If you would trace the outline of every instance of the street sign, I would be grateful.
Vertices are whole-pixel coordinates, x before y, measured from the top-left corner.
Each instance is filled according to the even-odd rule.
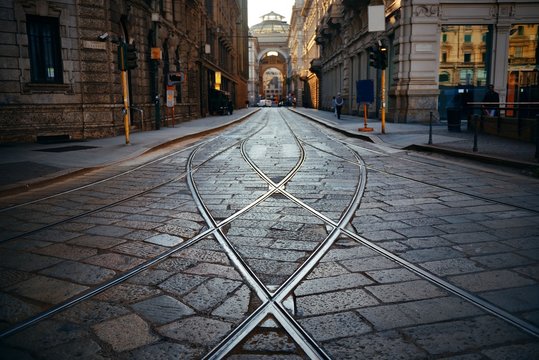
[[[166,94],[166,106],[170,108],[174,107],[175,105],[175,91],[173,87],[167,87]]]

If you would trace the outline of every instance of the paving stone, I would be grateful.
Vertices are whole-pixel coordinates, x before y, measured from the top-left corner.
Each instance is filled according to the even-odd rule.
[[[357,359],[359,353],[365,359],[389,360],[400,359],[423,359],[428,358],[428,354],[406,339],[402,338],[398,333],[391,331],[386,332],[379,332],[371,334],[362,334],[359,336],[355,336],[324,342],[324,348],[333,359]]]
[[[304,317],[318,315],[323,315],[329,312],[336,312],[356,309],[362,307],[375,305],[379,303],[375,298],[363,290],[361,289],[351,289],[347,290],[306,296],[300,297],[296,297],[297,316]]]
[[[360,261],[354,260],[348,260],[338,262],[348,270],[352,272],[362,272],[374,270],[386,269],[390,269],[399,267],[396,263],[382,256],[375,256],[373,257],[365,258]]]
[[[132,229],[124,227],[109,225],[99,225],[91,228],[85,231],[89,234],[111,237],[121,237],[133,231]]]
[[[479,272],[484,270],[484,268],[475,262],[471,260],[464,258],[459,258],[455,259],[450,259],[421,263],[420,266],[427,270],[431,273],[438,276],[442,276],[462,274],[468,273]]]
[[[516,254],[508,253],[503,253],[501,254],[496,254],[480,256],[471,257],[471,261],[472,260],[482,265],[486,268],[493,269],[498,269],[509,268],[517,266],[521,266],[535,263],[535,261],[525,257]]]
[[[145,260],[138,258],[134,257],[120,254],[110,253],[102,254],[86,259],[85,262],[91,264],[108,268],[113,270],[124,271],[130,270],[138,265],[142,264]]]
[[[373,283],[372,281],[361,274],[355,273],[350,274],[345,274],[324,278],[320,278],[304,281],[294,290],[295,296],[300,296],[312,294],[359,287]]]
[[[83,247],[63,244],[55,244],[39,249],[33,251],[34,253],[72,260],[78,260],[93,256],[97,254],[97,250]]]
[[[113,247],[126,241],[126,240],[119,238],[105,236],[91,235],[84,235],[73,239],[69,241],[69,244],[79,245],[84,246],[101,249],[108,249]]]
[[[153,323],[160,325],[171,322],[195,313],[191,308],[176,299],[166,295],[162,295],[157,297],[144,300],[144,301],[133,304],[132,307],[139,315]]]
[[[152,334],[151,330],[147,323],[134,313],[110,320],[97,324],[92,327],[97,337],[111,346],[114,351],[119,352],[134,349],[149,344],[153,343],[159,340],[158,336]]]
[[[480,309],[462,300],[455,297],[443,297],[439,298],[423,300],[371,307],[357,310],[362,316],[374,326],[376,330],[385,330],[396,329],[409,326],[450,320],[484,314]]]
[[[150,269],[143,271],[132,277],[128,279],[128,283],[143,285],[157,285],[164,281],[173,275],[175,273],[164,270],[156,269]]]
[[[242,352],[249,351],[253,352],[262,353],[262,354],[275,352],[284,354],[298,351],[297,350],[297,345],[288,335],[283,332],[280,332],[269,330],[253,333],[244,343],[242,347]]]
[[[150,258],[154,258],[162,254],[168,250],[166,247],[139,241],[128,241],[130,242],[123,243],[111,249],[112,251],[120,253],[148,259]]]
[[[315,340],[319,342],[337,338],[352,336],[356,336],[367,333],[371,331],[371,327],[354,312],[343,312],[334,314],[311,317],[299,320],[299,322],[302,326]]]
[[[138,302],[151,297],[157,296],[162,294],[160,290],[153,287],[131,284],[125,283],[112,287],[94,297],[97,300],[112,302],[122,304],[129,304]]]
[[[91,325],[99,323],[109,319],[118,317],[130,313],[130,312],[127,308],[123,306],[101,301],[87,300],[67,309],[55,316],[59,319],[78,324],[87,324]]]
[[[495,270],[491,271],[487,271],[465,275],[449,276],[449,281],[458,286],[473,292],[477,292],[504,289],[510,287],[517,287],[535,284],[535,282],[508,270]]]
[[[188,248],[183,251],[179,252],[178,254],[174,255],[182,258],[191,259],[203,262],[213,263],[225,265],[229,265],[229,260],[227,256],[224,252],[220,251],[213,251],[202,249],[192,248]]]
[[[230,296],[219,306],[212,312],[212,315],[233,320],[240,320],[246,317],[249,311],[249,307],[251,298],[251,294],[250,289],[244,285],[235,292],[235,293]]]
[[[62,344],[44,351],[40,352],[40,358],[47,360],[70,360],[74,359],[103,360],[107,359],[99,354],[102,350],[101,346],[90,338],[85,338],[83,339],[78,339],[65,344]]]
[[[539,299],[539,285],[535,284],[530,286],[517,287],[495,291],[492,291],[481,293],[481,297],[482,297],[506,310],[513,312],[520,312],[533,310],[537,310],[539,307],[539,302],[536,300]]]
[[[192,307],[199,311],[207,311],[226,300],[226,298],[242,285],[242,282],[219,278],[211,278],[201,284],[184,296],[184,300]]]
[[[539,343],[528,343],[530,344],[504,346],[493,349],[482,350],[482,353],[490,359],[495,360],[511,359],[517,356],[519,360],[532,360],[537,359],[537,355],[539,352]]]
[[[18,271],[29,271],[27,272],[35,271],[49,267],[62,261],[62,260],[54,257],[13,251],[12,250],[0,249],[0,262],[3,268]]]
[[[188,293],[199,285],[207,279],[206,277],[196,275],[182,274],[180,273],[169,278],[158,286],[160,288],[168,292],[179,295],[183,295]]]
[[[390,284],[368,286],[365,288],[368,292],[373,294],[376,298],[385,303],[414,300],[425,299],[443,296],[446,294],[439,288],[424,280],[415,280],[417,281],[412,281]]]
[[[456,250],[448,247],[435,247],[437,248],[422,249],[410,250],[399,254],[400,257],[413,263],[433,261],[438,260],[449,259],[453,259],[462,257],[462,254]]]
[[[85,339],[90,335],[81,326],[67,322],[62,322],[49,320],[45,320],[36,324],[36,325],[23,330],[3,340],[7,344],[22,349],[28,350],[39,353],[47,349],[79,339]]]
[[[37,313],[42,309],[37,306],[30,303],[24,302],[17,298],[7,294],[0,293],[0,320],[9,323],[15,323],[24,320]]]
[[[170,342],[162,342],[142,347],[128,353],[127,358],[134,360],[146,360],[150,359],[155,360],[167,360],[190,359],[195,359],[202,358],[204,354],[202,354],[200,349],[185,344],[181,344]]]
[[[513,326],[509,324],[491,316],[483,316],[483,317],[424,325],[401,330],[417,344],[423,348],[431,355],[446,354],[455,354],[466,351],[473,350],[480,348],[489,348],[506,344],[510,342],[530,340],[530,336],[518,330]]]
[[[176,340],[181,341],[208,346],[216,345],[221,339],[225,337],[232,328],[232,324],[227,322],[217,320],[198,316],[195,316],[184,319],[159,327],[157,330],[162,336]]]
[[[163,246],[170,247],[176,246],[184,241],[181,237],[169,235],[170,234],[159,234],[146,239],[144,240],[147,242]]]
[[[88,287],[57,279],[38,275],[15,285],[7,289],[8,291],[21,296],[51,304],[56,304],[66,300],[88,289]]]
[[[217,264],[205,263],[200,263],[195,266],[190,268],[185,271],[186,273],[199,275],[204,276],[213,275],[228,279],[235,280],[242,280],[241,276],[235,268],[231,266],[225,266]]]
[[[72,261],[66,261],[41,271],[40,274],[46,275],[57,278],[71,280],[77,283],[87,285],[93,285],[102,283],[112,278],[116,273],[111,270],[102,268],[95,266]]]
[[[419,277],[410,271],[406,269],[402,268],[396,268],[398,269],[379,270],[367,271],[366,274],[368,276],[378,283],[390,283],[407,281],[420,279]]]

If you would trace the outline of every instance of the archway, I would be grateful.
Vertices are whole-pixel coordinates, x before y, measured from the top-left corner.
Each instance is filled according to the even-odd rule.
[[[260,78],[259,84],[260,84],[259,94],[266,99],[270,99],[275,103],[277,103],[286,97],[287,93],[286,83],[287,73],[286,71],[287,63],[286,57],[280,52],[275,50],[268,50],[261,54],[259,62]]]

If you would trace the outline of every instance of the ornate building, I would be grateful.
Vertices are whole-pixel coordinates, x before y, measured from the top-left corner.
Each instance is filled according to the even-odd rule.
[[[286,98],[289,92],[288,82],[289,51],[287,41],[289,26],[284,20],[284,16],[271,12],[262,16],[262,22],[251,27],[250,32],[251,36],[256,37],[259,47],[259,51],[256,57],[259,78],[258,83],[259,85],[257,101],[260,99],[270,99],[276,103]]]
[[[446,119],[447,107],[461,107],[469,101],[481,101],[486,83],[493,83],[502,101],[539,101],[538,49],[539,2],[526,0],[486,0],[478,2],[459,0],[305,0],[296,2],[296,7],[302,7],[302,11],[294,12],[301,20],[293,20],[293,24],[302,24],[303,45],[301,62],[297,61],[291,73],[308,75],[300,77],[306,89],[312,87],[312,73],[316,74],[320,89],[315,107],[330,109],[332,97],[340,91],[346,99],[344,112],[353,113],[358,111],[356,84],[358,80],[372,80],[375,88],[375,101],[369,107],[370,116],[375,117],[379,113],[381,88],[387,89],[387,120],[397,122],[427,122],[432,111],[438,119]],[[387,48],[388,66],[385,72],[385,87],[381,83],[381,70],[369,66],[369,47],[382,44]],[[369,5],[383,5],[382,31],[369,31],[369,24],[376,21],[369,17]],[[315,31],[314,40],[318,45],[319,55],[313,57],[314,50],[308,46],[313,39],[311,31]],[[306,61],[310,61],[310,71],[305,73]],[[300,59],[299,51],[293,51],[293,57]]]
[[[124,133],[123,88],[128,97],[131,121],[130,130],[149,130],[165,126],[172,116],[166,105],[173,98],[176,122],[209,115],[216,87],[235,102],[236,107],[244,107],[247,98],[248,62],[247,31],[247,0],[106,0],[99,2],[85,0],[56,2],[45,0],[10,0],[3,4],[4,24],[1,30],[0,61],[2,65],[0,95],[0,141],[53,141],[112,136]],[[122,86],[120,67],[120,44],[130,44],[129,48],[137,52],[127,52],[131,63],[127,72],[128,85]],[[166,98],[167,90],[172,96]]]

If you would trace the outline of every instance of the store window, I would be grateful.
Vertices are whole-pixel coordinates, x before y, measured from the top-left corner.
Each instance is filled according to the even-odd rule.
[[[538,40],[539,34],[539,24],[517,24],[512,26],[509,37],[508,76],[506,102],[535,102],[539,101],[539,58]],[[506,116],[516,116],[518,112],[507,111]],[[521,112],[520,116],[527,116],[526,112]]]
[[[439,106],[440,118],[445,119],[448,108],[457,108],[463,111],[464,116],[472,111],[467,107],[467,102],[478,101],[483,97],[490,72],[489,64],[492,50],[490,45],[492,37],[491,27],[487,25],[443,25],[441,31],[440,46],[439,85],[440,92],[439,99]]]
[[[59,32],[59,25],[58,18],[27,15],[27,25],[28,43],[31,72],[31,81],[34,83],[63,83],[63,76],[61,52],[61,46]]]

